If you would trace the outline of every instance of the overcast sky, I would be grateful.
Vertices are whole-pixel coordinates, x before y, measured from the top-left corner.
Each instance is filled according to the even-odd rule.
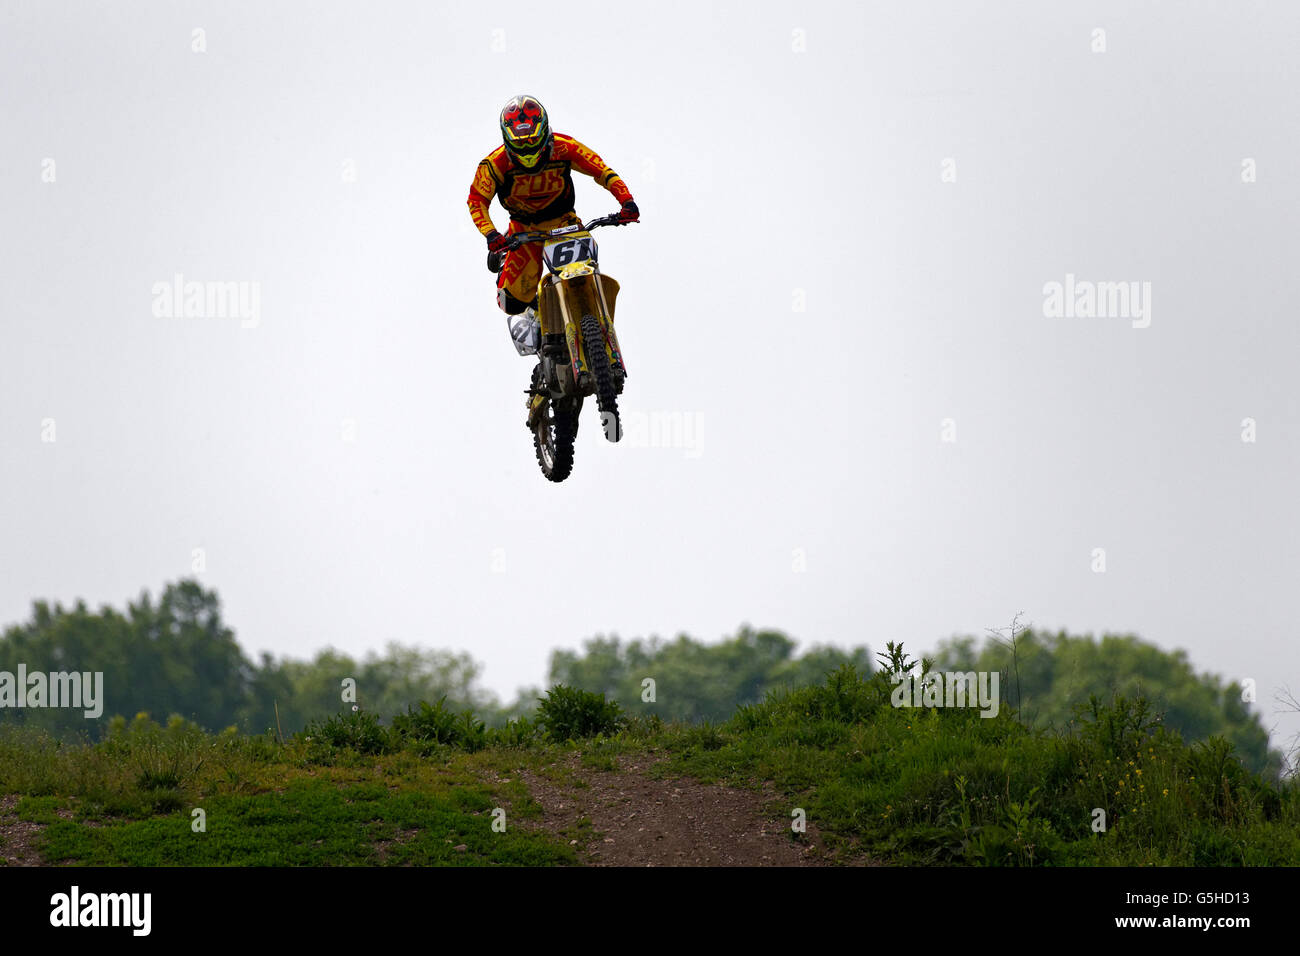
[[[196,549],[244,648],[305,657],[328,644],[358,655],[392,640],[470,651],[500,695],[544,679],[549,652],[597,634],[726,637],[742,623],[783,629],[806,645],[905,642],[919,649],[1025,615],[1039,628],[1135,633],[1230,678],[1255,677],[1268,726],[1276,687],[1300,688],[1295,592],[1300,555],[1297,225],[1300,9],[1286,3],[611,3],[587,10],[522,3],[64,3],[0,3],[0,255],[4,309],[0,370],[0,625],[27,619],[33,598],[117,606],[191,573]],[[603,268],[622,283],[617,325],[631,374],[622,401],[628,440],[606,443],[589,408],[570,480],[554,486],[540,476],[523,420],[529,361],[514,354],[464,201],[477,162],[498,144],[497,111],[516,92],[538,95],[558,129],[590,145],[623,175],[643,211],[643,224],[599,233]],[[255,318],[168,316],[155,291],[175,278],[257,288]],[[1052,315],[1049,290],[1136,282],[1128,314]],[[616,208],[607,193],[578,176],[579,212],[591,218]],[[658,448],[650,423],[677,425]]]

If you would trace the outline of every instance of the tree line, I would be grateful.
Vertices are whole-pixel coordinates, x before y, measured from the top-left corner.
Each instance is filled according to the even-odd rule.
[[[146,712],[161,720],[176,713],[212,731],[232,726],[249,733],[300,731],[310,721],[348,709],[342,681],[353,679],[357,706],[387,719],[424,700],[474,712],[491,726],[535,710],[541,687],[524,688],[507,704],[479,685],[481,666],[467,653],[394,643],[360,658],[329,647],[307,660],[264,654],[251,661],[223,619],[217,593],[190,579],[168,584],[156,601],[146,592],[120,612],[106,605],[93,612],[81,601],[71,608],[36,600],[29,620],[7,628],[0,640],[0,724],[38,727],[60,736],[97,735],[111,716]],[[1006,640],[959,637],[940,643],[932,661],[935,670],[1000,671],[1003,698],[1028,722],[1047,728],[1065,726],[1089,697],[1143,694],[1188,741],[1225,736],[1252,769],[1275,773],[1280,762],[1257,715],[1242,702],[1240,688],[1215,675],[1196,673],[1183,650],[1165,651],[1130,635],[1093,637],[1018,631],[1014,653]],[[815,646],[799,654],[797,642],[781,631],[743,626],[731,638],[708,644],[687,636],[625,640],[601,634],[586,641],[580,651],[559,649],[552,653],[546,687],[562,684],[606,695],[629,711],[691,722],[726,720],[740,706],[761,703],[771,692],[816,684],[846,664],[866,675],[876,669],[870,648]],[[21,663],[28,672],[103,672],[103,718],[91,722],[73,708],[19,708],[4,704],[4,674],[16,675]]]

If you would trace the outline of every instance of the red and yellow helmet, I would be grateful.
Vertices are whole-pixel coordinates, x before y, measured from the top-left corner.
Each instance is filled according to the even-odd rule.
[[[504,144],[508,153],[517,164],[529,169],[536,167],[549,151],[552,141],[547,111],[535,97],[521,94],[511,99],[500,112],[500,125]]]

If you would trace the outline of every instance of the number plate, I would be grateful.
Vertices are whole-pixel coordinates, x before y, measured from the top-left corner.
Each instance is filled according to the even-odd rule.
[[[597,261],[597,245],[590,235],[547,244],[543,248],[543,258],[548,268],[553,272],[573,263],[586,260]]]

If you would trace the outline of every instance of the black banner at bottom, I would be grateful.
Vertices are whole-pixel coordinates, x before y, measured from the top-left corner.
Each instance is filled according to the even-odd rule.
[[[7,943],[35,936],[69,936],[130,944],[147,940],[213,944],[254,942],[279,929],[298,943],[374,942],[377,934],[410,929],[428,933],[434,926],[488,934],[570,930],[593,942],[592,931],[609,929],[599,939],[613,945],[623,930],[689,932],[693,942],[713,929],[732,941],[750,930],[766,935],[776,923],[830,930],[838,919],[864,920],[905,933],[934,931],[949,939],[1003,939],[1006,932],[1047,923],[1056,935],[1077,939],[1134,936],[1181,941],[1193,933],[1229,943],[1255,931],[1282,932],[1293,905],[1295,870],[1099,869],[1006,870],[941,868],[653,869],[582,868],[308,869],[118,869],[74,868],[0,868],[0,911]],[[681,920],[689,915],[696,929],[686,930]]]

